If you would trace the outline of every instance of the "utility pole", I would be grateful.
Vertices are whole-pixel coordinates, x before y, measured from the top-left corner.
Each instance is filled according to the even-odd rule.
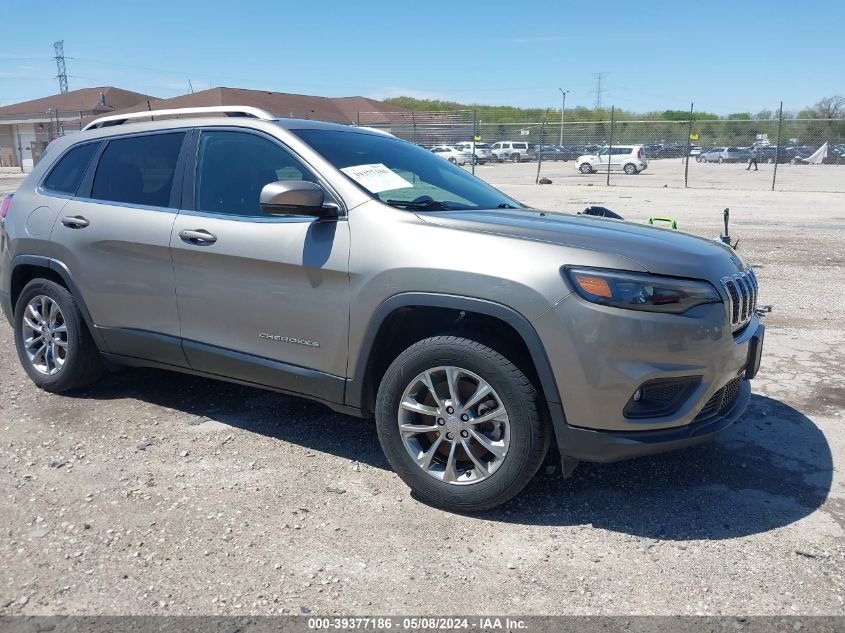
[[[564,127],[563,122],[563,118],[565,107],[565,100],[566,94],[571,91],[569,90],[564,91],[562,88],[558,88],[562,95],[562,106],[561,111],[560,132],[559,145],[563,146],[563,133]]]
[[[54,42],[55,59],[57,64],[57,70],[58,72],[57,77],[59,81],[60,93],[68,93],[68,85],[65,60],[63,48],[63,40],[61,40]]]

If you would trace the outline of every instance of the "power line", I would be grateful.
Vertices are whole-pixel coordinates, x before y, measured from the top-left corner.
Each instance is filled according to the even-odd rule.
[[[60,93],[68,93],[68,84],[64,52],[63,49],[63,40],[61,40],[54,42],[55,58],[58,72],[57,77],[59,81]]]

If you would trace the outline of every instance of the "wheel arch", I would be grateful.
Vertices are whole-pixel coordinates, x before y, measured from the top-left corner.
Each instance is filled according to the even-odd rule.
[[[345,404],[359,410],[367,417],[371,414],[380,376],[396,355],[391,353],[391,340],[403,349],[417,341],[437,334],[461,332],[463,325],[485,323],[492,327],[509,328],[498,332],[513,332],[506,344],[511,346],[511,352],[519,355],[519,345],[525,350],[526,359],[511,359],[515,362],[522,360],[530,362],[528,369],[537,379],[542,398],[546,402],[554,426],[565,422],[557,385],[544,347],[535,329],[523,315],[510,307],[484,299],[435,293],[412,292],[395,295],[382,303],[373,314],[367,326],[357,357],[352,378],[348,379],[345,394]],[[415,311],[425,325],[403,339],[392,337],[398,321]],[[492,343],[489,337],[481,336],[481,342]]]
[[[100,349],[106,349],[100,335],[95,327],[89,311],[75,282],[72,275],[66,265],[61,261],[44,256],[26,255],[18,255],[13,258],[9,267],[9,278],[6,286],[10,291],[10,304],[13,315],[18,298],[24,288],[31,280],[40,278],[52,281],[64,287],[73,295],[91,335]]]

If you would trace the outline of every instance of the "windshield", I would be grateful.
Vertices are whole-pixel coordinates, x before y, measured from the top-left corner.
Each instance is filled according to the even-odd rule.
[[[324,129],[292,129],[294,133],[331,163],[378,200],[397,208],[420,210],[444,210],[518,208],[523,206],[471,175],[461,168],[415,145],[389,136]]]

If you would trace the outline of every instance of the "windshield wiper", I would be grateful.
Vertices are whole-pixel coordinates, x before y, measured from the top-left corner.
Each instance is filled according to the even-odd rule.
[[[446,201],[438,201],[431,199],[425,199],[423,200],[415,200],[411,201],[403,200],[387,200],[386,204],[399,208],[409,209],[423,211],[454,210],[458,210],[470,208],[465,205],[461,205],[458,203],[454,203]]]
[[[508,203],[502,203],[498,205],[497,206],[498,209],[516,209],[519,208],[515,206]]]

